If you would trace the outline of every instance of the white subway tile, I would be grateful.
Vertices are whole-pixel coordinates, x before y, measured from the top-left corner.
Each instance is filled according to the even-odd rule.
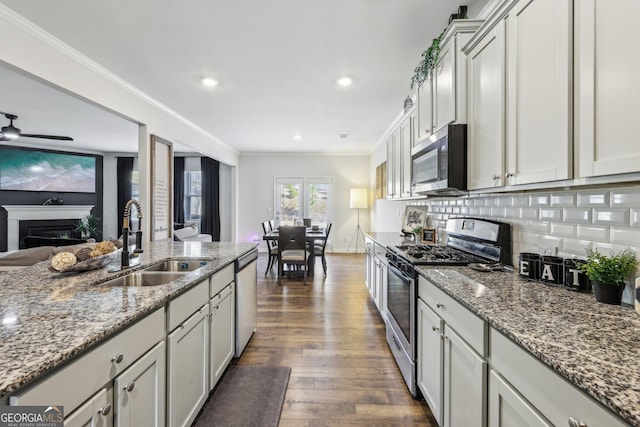
[[[474,206],[474,203],[475,199],[471,198],[464,198],[463,201],[465,206]]]
[[[475,215],[479,215],[480,213],[480,209],[481,208],[473,206],[475,207],[469,207],[469,215],[473,216]]]
[[[611,190],[610,195],[611,198],[610,202],[612,207],[620,208],[625,207],[640,207],[640,187],[636,187],[621,189],[617,189]]]
[[[601,191],[579,191],[577,194],[577,206],[582,207],[609,207],[609,191],[603,190]]]
[[[564,217],[564,221],[568,223],[592,223],[592,209],[588,208],[565,208],[563,211]]]
[[[527,231],[532,233],[539,234],[548,234],[550,231],[550,222],[534,221],[527,221],[524,226]]]
[[[459,208],[461,214],[465,214],[465,215],[469,213],[469,207],[465,206]]]
[[[629,209],[594,209],[593,216],[593,224],[606,225],[628,226],[630,223],[629,217],[630,213]]]
[[[563,239],[559,237],[541,234],[538,234],[537,239],[538,245],[540,249],[540,253],[543,253],[544,250],[554,248],[558,249],[562,247],[562,243]],[[555,252],[552,252],[552,255],[555,255]]]
[[[551,206],[558,207],[570,207],[575,206],[576,202],[576,194],[573,192],[567,192],[565,193],[557,193],[551,194],[550,199]]]
[[[486,217],[491,215],[491,207],[480,207],[479,210],[479,214],[482,216]]]
[[[520,214],[520,208],[514,207],[506,207],[505,210],[505,217],[510,218],[519,218]]]
[[[512,198],[512,205],[515,206],[528,206],[529,204],[529,198],[527,195],[519,194],[517,195],[513,195]]]
[[[538,208],[527,208],[523,207],[522,209],[521,207],[520,218],[523,219],[538,219]]]
[[[451,211],[451,213],[456,214],[460,214],[460,210],[461,208],[457,206],[454,206]]]
[[[464,200],[462,199],[456,199],[455,201],[455,205],[458,206],[464,206]]]
[[[586,257],[588,251],[592,250],[593,246],[592,242],[588,240],[581,240],[577,239],[565,238],[563,241],[562,251],[574,255],[582,257]]]
[[[512,197],[510,196],[497,196],[499,197],[495,197],[495,205],[499,207],[505,207],[512,206]]]
[[[640,209],[631,209],[630,212],[630,225],[635,227],[639,227],[640,225]]]
[[[499,218],[504,218],[506,215],[506,208],[502,207],[491,207],[490,209],[491,215],[492,217]]]
[[[519,240],[522,245],[527,246],[533,248],[537,248],[533,251],[538,253],[538,248],[539,246],[537,238],[538,234],[526,232],[521,232],[520,235],[520,240]]]
[[[446,207],[445,209],[445,213],[449,214],[453,212],[453,208],[451,207]]]
[[[577,237],[580,239],[609,243],[610,239],[610,231],[609,227],[603,226],[596,226],[580,225],[579,223],[577,230]]]
[[[542,220],[557,221],[562,221],[562,209],[558,208],[540,208],[539,216],[541,221]]]
[[[549,206],[549,195],[545,194],[534,194],[536,195],[531,195],[529,198],[529,202],[530,206]]]
[[[598,251],[604,254],[608,255],[612,253],[617,253],[629,248],[629,245],[624,245],[612,244],[606,243],[594,242],[594,246],[593,249]]]
[[[551,228],[550,230],[552,235],[558,236],[569,237],[577,237],[577,225],[573,224],[565,223],[551,223]]]
[[[611,227],[610,242],[614,244],[622,244],[629,245],[640,246],[640,230],[636,229],[620,227]]]

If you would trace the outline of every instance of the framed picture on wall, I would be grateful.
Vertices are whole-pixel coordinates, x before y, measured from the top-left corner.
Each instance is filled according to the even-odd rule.
[[[151,240],[158,241],[172,238],[172,190],[173,180],[172,176],[173,162],[173,150],[172,143],[154,135],[151,135],[150,146],[151,165],[150,169],[151,177],[151,190],[150,195],[151,205],[150,209],[152,233]]]
[[[402,231],[406,233],[413,233],[414,229],[419,227],[423,229],[427,227],[427,206],[406,206],[405,213],[402,226]]]

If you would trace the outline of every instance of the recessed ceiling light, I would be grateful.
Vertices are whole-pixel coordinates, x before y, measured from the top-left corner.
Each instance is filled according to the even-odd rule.
[[[209,87],[213,87],[217,86],[219,82],[216,80],[212,78],[208,77],[204,77],[201,81],[204,86]]]
[[[295,134],[293,137],[294,140],[301,140],[302,138],[303,137],[299,134]]]
[[[344,87],[350,86],[351,85],[353,81],[352,80],[349,76],[343,76],[337,80],[338,84]]]

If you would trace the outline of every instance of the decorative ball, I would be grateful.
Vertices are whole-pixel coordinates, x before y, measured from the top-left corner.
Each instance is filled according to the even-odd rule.
[[[93,250],[92,248],[86,247],[85,248],[79,249],[75,254],[76,257],[78,262],[82,262],[87,260],[91,258],[90,254]]]
[[[94,250],[99,251],[103,254],[107,254],[112,252],[116,250],[116,248],[113,242],[109,240],[105,240],[107,241],[102,241],[97,244],[96,245]]]
[[[65,268],[76,264],[77,260],[76,256],[72,253],[68,252],[61,252],[53,256],[51,260],[51,267],[57,271],[61,271]]]
[[[122,248],[122,242],[120,240],[114,239],[110,239],[109,241],[113,243],[116,248],[118,249]]]
[[[95,258],[103,255],[103,253],[99,250],[95,249],[91,251],[89,255],[90,255],[91,258]]]

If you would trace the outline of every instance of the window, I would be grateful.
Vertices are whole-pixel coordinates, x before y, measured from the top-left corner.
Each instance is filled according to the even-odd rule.
[[[201,217],[201,204],[202,200],[201,193],[202,186],[201,185],[201,171],[185,171],[184,207],[185,211],[185,221],[194,221],[199,222]]]
[[[312,218],[312,224],[323,226],[329,221],[332,215],[332,178],[276,178],[275,205],[276,219],[279,225],[294,225],[297,218]]]

